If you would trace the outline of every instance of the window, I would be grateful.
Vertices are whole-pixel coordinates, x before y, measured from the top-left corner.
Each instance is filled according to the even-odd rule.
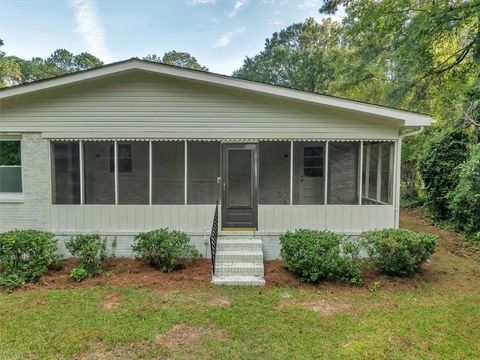
[[[84,176],[85,198],[85,204],[115,204],[115,175],[110,170],[110,150],[114,142],[98,141],[84,142]]]
[[[132,173],[132,144],[127,144],[117,143],[118,159],[118,173]],[[114,173],[114,144],[110,144],[110,172]]]
[[[260,142],[259,147],[259,204],[289,204],[290,200],[290,142]]]
[[[195,141],[188,143],[188,192],[188,204],[215,204],[219,197],[219,186],[216,179],[220,176],[220,146],[219,142],[203,142]]]
[[[79,147],[79,142],[54,142],[52,145],[52,180],[53,202],[55,204],[80,204],[80,170]]]
[[[323,177],[323,147],[317,146],[313,147],[309,146],[303,148],[304,155],[303,157],[304,165],[303,169],[305,177]]]
[[[328,160],[329,164],[328,171],[328,204],[353,205],[359,204],[359,164],[360,142],[337,142],[331,141],[328,145]]]
[[[21,154],[21,141],[17,140],[0,140],[0,193],[22,193],[22,177]]]
[[[185,198],[185,180],[184,175],[185,171],[184,154],[184,142],[178,141],[155,141],[152,145],[152,204],[184,204]]]

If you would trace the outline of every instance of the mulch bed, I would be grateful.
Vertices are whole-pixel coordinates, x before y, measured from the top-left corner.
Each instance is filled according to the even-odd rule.
[[[202,259],[184,264],[181,268],[172,273],[164,273],[140,261],[128,258],[109,258],[106,263],[104,271],[101,276],[78,283],[72,280],[69,276],[70,270],[77,265],[75,259],[67,259],[64,269],[56,271],[51,271],[37,284],[30,284],[18,290],[51,289],[65,289],[106,285],[122,287],[140,287],[170,291],[196,291],[209,288],[211,279],[211,264],[210,259]],[[401,226],[416,231],[430,232],[439,236],[440,248],[431,261],[424,265],[422,273],[406,278],[396,278],[380,275],[374,271],[368,269],[364,275],[365,284],[358,286],[328,282],[322,282],[316,285],[305,284],[297,276],[290,273],[283,268],[281,260],[265,261],[265,278],[267,287],[287,286],[291,287],[320,288],[333,291],[347,288],[353,291],[372,291],[380,284],[383,289],[411,289],[419,286],[427,282],[434,283],[438,281],[441,274],[446,272],[439,265],[443,262],[441,256],[449,253],[462,257],[468,255],[455,233],[440,229],[425,222],[422,216],[416,210],[402,209]]]

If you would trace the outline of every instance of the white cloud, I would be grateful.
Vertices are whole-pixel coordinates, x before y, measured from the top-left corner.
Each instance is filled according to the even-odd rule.
[[[240,33],[244,31],[246,29],[243,27],[225,33],[217,39],[214,45],[214,47],[218,48],[220,47],[224,47],[230,44],[231,40],[233,36]]]
[[[212,5],[216,3],[218,1],[216,0],[192,0],[192,4],[195,5]]]
[[[113,61],[113,58],[106,44],[106,38],[98,13],[97,9],[93,0],[70,0],[75,12],[76,28],[76,32],[82,36],[87,46],[87,51],[98,57],[101,60],[107,63]]]
[[[300,9],[313,8],[317,8],[318,10],[321,6],[322,2],[322,0],[300,0],[302,1],[298,1],[297,7]]]
[[[232,17],[236,15],[242,8],[246,6],[247,2],[247,0],[236,0],[234,4],[234,6],[232,10],[229,14],[229,17]]]

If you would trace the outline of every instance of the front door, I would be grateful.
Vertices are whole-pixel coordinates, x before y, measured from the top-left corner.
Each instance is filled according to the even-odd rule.
[[[258,209],[258,144],[223,144],[222,155],[222,229],[256,230],[258,223],[257,217]]]

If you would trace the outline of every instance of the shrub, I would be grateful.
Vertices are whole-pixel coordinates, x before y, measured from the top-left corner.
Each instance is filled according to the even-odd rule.
[[[80,282],[90,277],[90,275],[87,270],[83,269],[85,268],[78,267],[77,268],[73,268],[70,273],[70,277],[74,280],[78,282]]]
[[[106,249],[104,241],[98,233],[93,235],[81,235],[75,236],[66,242],[66,246],[70,253],[79,260],[79,264],[78,268],[72,270],[71,276],[73,278],[78,281],[78,274],[87,274],[87,277],[93,277],[98,276],[101,272],[101,266],[106,257]]]
[[[480,236],[480,143],[472,148],[469,160],[461,166],[461,170],[458,183],[451,197],[450,209],[452,216],[452,222],[456,229],[463,231],[470,237],[475,238],[478,232]]]
[[[135,238],[132,249],[138,259],[142,259],[148,263],[165,272],[171,272],[177,268],[180,259],[195,259],[200,256],[197,250],[189,244],[189,239],[185,233],[179,231],[171,230],[167,228],[160,229],[138,234]]]
[[[436,235],[421,233],[417,233],[404,229],[386,229],[366,232],[362,234],[361,238],[364,243],[368,253],[374,262],[377,269],[381,272],[394,276],[406,276],[420,271],[423,263],[429,259],[436,249],[437,243]]]
[[[357,243],[350,241],[347,237],[331,232],[302,229],[293,232],[289,231],[280,237],[281,247],[281,256],[284,261],[284,265],[286,269],[300,276],[304,281],[315,282],[327,279],[337,280],[354,283],[360,283],[363,281],[362,274],[364,261],[359,258],[360,247]]]
[[[57,253],[57,243],[53,234],[46,232],[31,230],[16,230],[0,234],[0,284],[11,290],[28,282],[35,282],[43,275],[47,273],[49,267],[60,262]]]
[[[444,221],[450,219],[449,202],[450,195],[457,185],[459,180],[460,166],[467,158],[468,154],[468,146],[471,141],[471,136],[460,126],[453,128],[449,128],[436,136],[432,136],[427,145],[427,149],[424,156],[420,161],[419,168],[425,187],[425,204],[433,216],[437,220]]]

